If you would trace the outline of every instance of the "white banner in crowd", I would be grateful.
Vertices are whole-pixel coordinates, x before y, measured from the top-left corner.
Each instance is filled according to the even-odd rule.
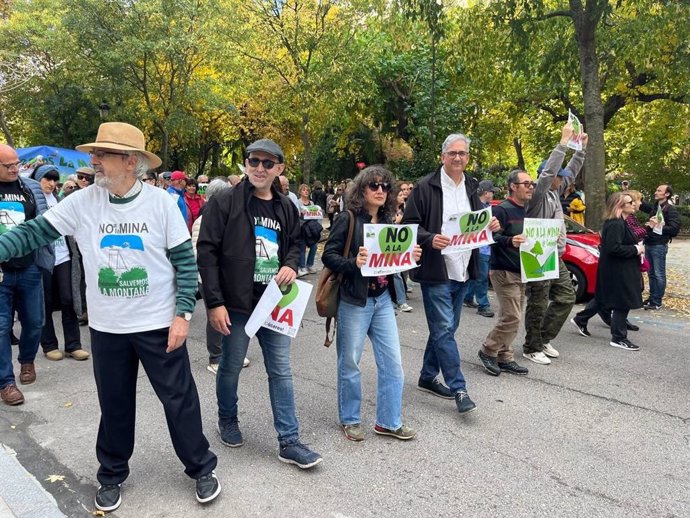
[[[449,216],[448,220],[443,222],[442,229],[442,234],[450,238],[451,240],[450,244],[440,252],[445,255],[482,247],[494,243],[492,232],[488,228],[492,217],[491,208],[488,208],[477,211],[456,214]]]
[[[291,284],[282,287],[278,286],[275,280],[271,280],[253,312],[245,326],[245,332],[251,338],[256,334],[261,326],[277,332],[295,338],[300,325],[312,290],[312,285],[302,281],[296,280]]]
[[[557,244],[561,229],[562,220],[556,219],[525,218],[523,230],[526,240],[520,247],[520,261],[522,282],[532,282],[559,278],[559,265]]]
[[[413,256],[414,247],[417,242],[417,224],[410,225],[363,224],[364,240],[363,246],[368,250],[367,263],[360,269],[363,277],[373,277],[406,271],[418,267]]]
[[[321,207],[314,205],[307,206],[300,206],[300,216],[305,220],[322,220],[324,216]]]

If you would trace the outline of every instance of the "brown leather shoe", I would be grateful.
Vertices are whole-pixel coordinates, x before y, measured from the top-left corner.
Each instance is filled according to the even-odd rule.
[[[87,360],[90,356],[90,354],[82,349],[75,349],[77,350],[70,351],[66,351],[65,353],[65,357],[70,357],[78,361],[80,361]]]
[[[20,375],[19,380],[20,378],[20,383],[24,385],[34,383],[36,380],[36,375],[34,363],[27,363],[21,365]]]
[[[8,384],[2,389],[0,389],[0,397],[5,404],[13,406],[18,405],[24,403],[24,397],[22,393],[15,384]]]

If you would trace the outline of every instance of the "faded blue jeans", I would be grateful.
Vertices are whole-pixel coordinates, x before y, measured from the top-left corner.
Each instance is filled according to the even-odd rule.
[[[660,245],[645,245],[645,255],[650,264],[648,273],[649,281],[649,291],[650,293],[649,300],[652,305],[661,306],[666,287],[666,257],[668,249],[668,244]]]
[[[10,337],[13,326],[13,311],[16,307],[21,325],[18,360],[20,364],[34,363],[38,348],[45,317],[43,286],[41,270],[35,264],[23,269],[14,270],[4,269],[4,278],[0,285],[0,389],[15,382],[13,370],[13,356]]]
[[[269,392],[275,428],[278,434],[280,444],[292,442],[299,437],[299,427],[296,415],[293,381],[290,362],[290,337],[261,327],[256,335],[263,354],[266,371],[268,375]],[[249,315],[230,311],[231,333],[222,337],[222,354],[217,375],[217,384],[216,388],[219,412],[219,422],[226,423],[236,419],[238,414],[238,390],[239,378],[250,339],[244,331]]]
[[[490,262],[490,255],[480,253],[479,272],[480,274],[478,279],[467,281],[467,290],[464,300],[471,302],[476,298],[476,302],[479,310],[486,310],[490,309],[490,302],[488,296],[489,270]]]
[[[421,287],[429,334],[420,375],[420,380],[429,382],[435,379],[441,371],[446,384],[453,393],[466,389],[466,382],[460,367],[460,352],[454,336],[459,324],[467,283],[449,280],[443,283],[436,284],[422,282]]]
[[[361,424],[361,374],[359,366],[366,337],[371,340],[375,360],[377,367],[377,389],[376,424],[387,429],[395,430],[402,426],[401,413],[404,376],[401,360],[400,345],[393,304],[388,291],[377,297],[368,297],[364,308],[341,300],[338,307],[336,343],[337,355],[337,386],[339,417],[341,425]]]

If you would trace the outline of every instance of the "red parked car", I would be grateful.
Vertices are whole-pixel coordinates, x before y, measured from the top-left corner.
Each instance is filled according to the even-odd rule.
[[[576,222],[568,216],[564,216],[566,228],[566,248],[562,258],[570,272],[573,285],[575,289],[577,302],[581,302],[594,295],[599,257],[600,234]]]

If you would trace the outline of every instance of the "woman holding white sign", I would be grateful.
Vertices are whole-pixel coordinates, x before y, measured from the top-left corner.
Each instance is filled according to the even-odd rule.
[[[316,208],[311,198],[311,194],[309,186],[305,184],[301,184],[298,189],[300,218],[302,227],[302,241],[298,269],[298,278],[308,274],[318,273],[314,266],[315,258],[319,241],[321,236],[322,226],[320,222],[322,218],[315,218],[311,216],[312,208]],[[309,248],[308,256],[306,249]]]
[[[392,275],[364,278],[360,271],[367,261],[368,251],[364,246],[364,224],[391,223],[395,212],[395,193],[391,192],[393,185],[393,175],[381,166],[370,166],[361,171],[347,189],[345,206],[356,215],[350,249],[344,254],[349,226],[350,211],[344,212],[336,217],[322,257],[324,265],[343,277],[340,289],[336,332],[338,405],[340,423],[347,439],[354,441],[364,440],[365,436],[361,423],[361,377],[359,365],[366,337],[371,340],[378,373],[375,433],[405,440],[414,439],[416,432],[402,423],[401,414],[404,376],[401,362],[400,345],[394,310],[395,293]],[[421,247],[415,244],[414,253],[415,262],[421,258]]]

